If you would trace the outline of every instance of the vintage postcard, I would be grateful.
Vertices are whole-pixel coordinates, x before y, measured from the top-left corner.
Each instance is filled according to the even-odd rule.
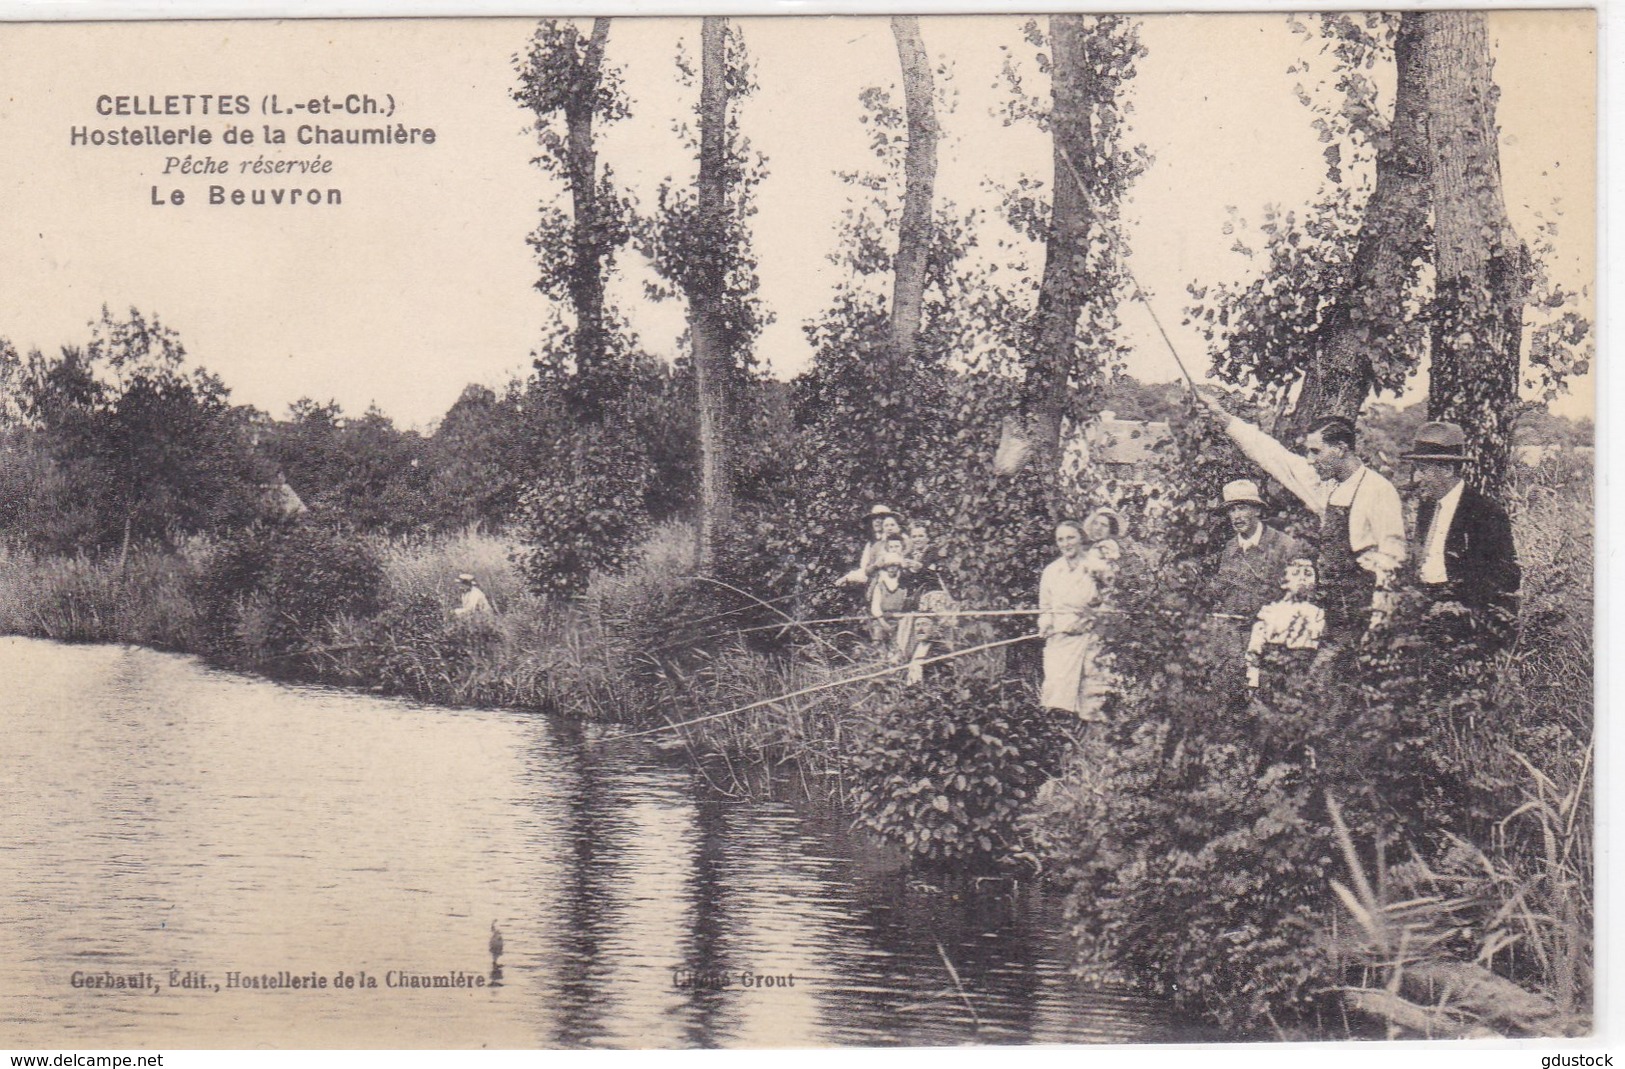
[[[1594,1036],[1593,594],[1598,14],[1596,10],[0,22],[0,1046],[27,1051],[1055,1045]]]

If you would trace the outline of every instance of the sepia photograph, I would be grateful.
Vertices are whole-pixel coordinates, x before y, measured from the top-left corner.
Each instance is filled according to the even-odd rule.
[[[1598,1037],[1594,680],[1599,10],[753,15],[61,21],[0,21],[0,1048],[61,1051],[520,1050],[1344,1043]]]

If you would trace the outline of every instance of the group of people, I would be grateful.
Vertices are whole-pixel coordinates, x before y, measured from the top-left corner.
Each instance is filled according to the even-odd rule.
[[[871,639],[894,659],[908,663],[908,680],[914,684],[923,679],[924,666],[949,621],[954,603],[938,571],[927,562],[929,527],[923,522],[908,523],[906,532],[903,518],[884,505],[873,505],[865,520],[870,538],[863,550],[857,567],[842,577],[842,585],[862,586]]]
[[[1394,484],[1364,463],[1356,451],[1354,426],[1347,419],[1325,418],[1310,428],[1302,456],[1204,396],[1226,434],[1248,458],[1298,498],[1321,522],[1313,546],[1262,522],[1266,505],[1254,480],[1237,479],[1223,486],[1220,505],[1227,512],[1232,535],[1220,552],[1213,585],[1215,616],[1234,623],[1238,663],[1250,691],[1265,683],[1269,665],[1302,678],[1314,664],[1330,664],[1371,628],[1384,626],[1408,573],[1427,604],[1421,627],[1460,657],[1483,659],[1509,639],[1516,616],[1521,578],[1509,517],[1497,503],[1465,483],[1466,435],[1457,423],[1425,423],[1405,457],[1418,510],[1414,546],[1406,534],[1403,499]],[[1088,562],[1096,546],[1116,542],[1084,524],[1064,522],[1055,529],[1060,557],[1044,571],[1039,590],[1039,632],[1046,638],[1042,705],[1097,720],[1114,680],[1090,621],[1101,602],[1101,568]]]

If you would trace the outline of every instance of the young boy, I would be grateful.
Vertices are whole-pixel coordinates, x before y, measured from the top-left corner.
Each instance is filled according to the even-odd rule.
[[[900,615],[912,609],[912,592],[902,573],[907,561],[904,544],[900,537],[886,540],[884,550],[876,561],[879,569],[869,593],[870,630],[872,639],[878,643],[884,643],[895,636],[895,622]]]
[[[1267,661],[1273,669],[1278,668],[1300,676],[1307,672],[1325,631],[1326,619],[1323,609],[1310,601],[1316,592],[1317,578],[1315,562],[1307,558],[1299,557],[1289,561],[1285,570],[1284,597],[1261,607],[1253,626],[1246,654],[1248,686],[1255,689],[1260,687],[1262,668]]]

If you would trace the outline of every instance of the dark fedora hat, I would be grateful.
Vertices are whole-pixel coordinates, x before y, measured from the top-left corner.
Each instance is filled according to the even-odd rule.
[[[1403,455],[1406,460],[1461,461],[1466,460],[1466,437],[1462,428],[1456,423],[1436,421],[1423,424],[1418,431],[1411,451]]]

